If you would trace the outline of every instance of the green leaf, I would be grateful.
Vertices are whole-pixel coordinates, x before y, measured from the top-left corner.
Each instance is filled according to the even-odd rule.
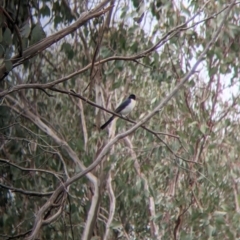
[[[38,22],[34,27],[31,34],[31,38],[30,45],[32,45],[38,42],[42,39],[46,37],[46,35],[42,27]]]
[[[121,13],[120,18],[123,18],[121,19],[125,18],[126,14],[128,11],[129,7],[128,6],[124,6],[126,7],[123,7]]]
[[[120,60],[116,61],[116,65],[115,63],[116,69],[117,67],[120,71],[124,69],[124,62],[125,61]]]
[[[4,15],[2,11],[0,13],[0,28],[2,28],[4,21]]]
[[[74,52],[71,45],[68,43],[63,43],[61,47],[61,50],[63,50],[68,58],[69,59],[71,60],[74,56]]]
[[[28,38],[22,38],[22,46],[24,51],[28,46],[28,41],[29,43]]]
[[[2,58],[4,56],[5,50],[4,46],[1,44],[0,45],[0,58]]]
[[[12,43],[12,36],[11,32],[9,28],[6,28],[4,32],[3,37],[4,40],[7,45],[11,45]]]
[[[218,67],[212,67],[209,72],[209,75],[212,76],[216,74],[218,70]]]
[[[7,47],[7,48],[5,52],[5,59],[10,59],[12,55],[13,51],[13,47],[11,46]]]
[[[28,19],[23,25],[21,29],[20,28],[20,33],[22,38],[28,38],[31,31],[30,25]]]
[[[10,60],[6,60],[8,61],[5,61],[5,65],[7,72],[10,72],[12,69],[12,62]]]
[[[122,82],[121,81],[117,81],[113,83],[112,89],[118,89],[122,84]]]
[[[58,25],[59,24],[61,23],[63,19],[61,18],[63,17],[57,16],[54,18],[54,27],[56,28]]]
[[[100,53],[103,59],[104,58],[111,56],[111,52],[108,48],[104,47],[102,47]]]
[[[135,8],[139,8],[141,1],[137,0],[133,0],[133,5]]]
[[[46,16],[50,16],[51,14],[50,8],[49,8],[45,3],[42,8],[40,10],[41,15],[45,17]]]
[[[113,229],[117,229],[122,228],[122,224],[121,223],[117,221],[113,221],[111,224],[111,228]]]
[[[0,28],[0,42],[2,42],[3,41],[2,28]]]

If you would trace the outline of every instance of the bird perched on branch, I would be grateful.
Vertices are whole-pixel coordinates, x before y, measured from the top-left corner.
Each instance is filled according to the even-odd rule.
[[[121,103],[115,110],[114,112],[124,116],[127,116],[132,110],[135,106],[136,102],[136,96],[133,94],[131,94],[128,98]],[[112,121],[116,116],[114,116],[114,115],[110,117],[108,121],[103,124],[100,128],[103,129],[110,123],[112,122]]]

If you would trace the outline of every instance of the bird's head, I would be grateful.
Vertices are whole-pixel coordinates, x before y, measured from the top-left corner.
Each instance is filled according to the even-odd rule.
[[[134,94],[133,94],[130,94],[129,99],[134,99],[135,101],[136,97]]]

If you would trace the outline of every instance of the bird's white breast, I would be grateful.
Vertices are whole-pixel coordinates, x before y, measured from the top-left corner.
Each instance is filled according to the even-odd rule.
[[[131,103],[127,106],[121,111],[121,114],[126,116],[127,115],[130,113],[135,106],[136,105],[136,101],[133,99],[131,99]]]

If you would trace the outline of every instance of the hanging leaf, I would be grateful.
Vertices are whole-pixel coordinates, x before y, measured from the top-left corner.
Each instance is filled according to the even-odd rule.
[[[73,57],[74,55],[74,52],[71,45],[68,43],[63,43],[61,47],[61,50],[63,50],[70,61]]]
[[[13,53],[13,48],[14,47],[10,46],[6,48],[5,55],[4,54],[5,58],[6,59],[10,59]]]
[[[5,65],[7,72],[10,72],[12,69],[12,62],[10,60],[6,60],[8,61],[5,61]]]
[[[40,10],[41,15],[45,17],[46,16],[50,16],[51,14],[50,8],[46,5],[48,4],[44,4],[42,8]]]
[[[8,28],[6,28],[3,35],[3,39],[6,45],[11,45],[12,43],[12,37],[11,30]]]
[[[3,45],[1,43],[0,46],[0,58],[3,58],[5,51],[5,49]]]
[[[29,20],[28,20],[26,21],[25,21],[21,29],[20,28],[20,33],[22,38],[28,38],[31,31],[30,24],[29,25]]]
[[[46,35],[42,27],[38,22],[34,27],[31,34],[31,38],[30,45],[32,45],[38,42],[42,39],[46,37]]]
[[[3,40],[2,28],[0,28],[0,42],[4,41]]]

